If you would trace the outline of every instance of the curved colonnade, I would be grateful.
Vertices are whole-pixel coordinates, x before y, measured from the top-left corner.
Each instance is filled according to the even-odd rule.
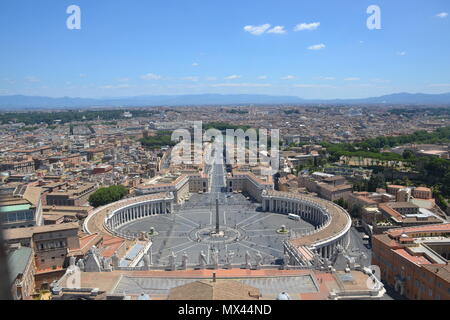
[[[264,211],[274,212],[288,214],[295,214],[299,216],[303,219],[313,224],[316,228],[312,232],[292,238],[287,241],[288,248],[284,248],[291,254],[295,254],[299,256],[297,260],[304,260],[304,254],[300,254],[302,246],[312,250],[316,250],[321,257],[330,259],[338,245],[340,245],[345,248],[348,246],[349,236],[349,232],[351,225],[351,219],[347,211],[334,203],[323,199],[285,192],[273,191],[265,191],[262,195],[262,206]],[[298,252],[292,252],[293,250]]]
[[[173,212],[174,196],[171,192],[166,192],[164,193],[160,193],[124,199],[95,209],[86,219],[83,226],[85,231],[90,234],[95,233],[105,233],[122,237],[128,239],[134,239],[136,237],[118,232],[117,229],[127,223],[154,215],[161,214],[169,214]]]
[[[112,210],[105,216],[104,223],[105,228],[112,233],[116,233],[116,229],[130,222],[148,217],[150,216],[162,214],[168,214],[173,213],[174,194],[170,193],[162,193],[156,195],[132,198],[134,200],[129,203]]]
[[[322,258],[331,258],[338,245],[344,248],[348,246],[351,219],[347,211],[332,202],[318,198],[285,192],[264,190],[261,195],[262,201],[262,210],[285,214],[295,214],[314,225],[315,229],[308,233],[296,235],[285,242],[285,251],[300,264],[306,260],[312,261],[312,256],[307,257],[309,252],[316,251]],[[174,196],[171,191],[126,199],[95,209],[84,222],[84,229],[89,233],[106,233],[133,240],[138,235],[130,235],[121,233],[116,230],[129,222],[160,214],[169,214],[174,212]]]

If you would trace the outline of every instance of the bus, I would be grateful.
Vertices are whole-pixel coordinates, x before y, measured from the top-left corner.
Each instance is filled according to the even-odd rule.
[[[294,220],[298,221],[301,220],[300,216],[299,216],[295,214],[288,214],[288,218]]]

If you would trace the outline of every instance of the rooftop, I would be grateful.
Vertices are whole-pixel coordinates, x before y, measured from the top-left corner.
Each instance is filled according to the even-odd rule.
[[[21,247],[12,251],[8,256],[8,262],[10,279],[11,283],[16,279],[19,275],[24,273],[29,262],[30,258],[33,254],[32,248],[27,247]]]
[[[74,229],[78,230],[80,225],[76,222],[71,222],[73,223],[68,223],[49,225],[37,226],[33,227],[23,228],[8,229],[3,231],[3,234],[5,241],[10,240],[30,238],[35,234],[41,233],[62,231]]]

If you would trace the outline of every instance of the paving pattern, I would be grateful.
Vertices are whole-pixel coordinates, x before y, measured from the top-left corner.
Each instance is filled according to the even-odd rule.
[[[153,265],[167,265],[169,256],[172,252],[177,256],[176,260],[177,264],[181,264],[181,257],[185,252],[188,256],[188,265],[198,265],[198,258],[201,251],[206,255],[207,261],[211,261],[211,255],[214,249],[219,251],[219,264],[224,264],[226,260],[226,254],[231,250],[234,254],[233,263],[244,263],[247,250],[253,258],[258,251],[263,257],[262,263],[267,265],[280,264],[283,257],[283,242],[288,236],[276,232],[284,224],[290,231],[299,232],[313,229],[312,225],[304,221],[296,221],[289,219],[287,215],[267,212],[262,212],[259,204],[250,201],[241,194],[221,193],[219,197],[219,219],[221,228],[228,237],[213,239],[209,238],[209,231],[214,229],[215,223],[215,199],[209,194],[192,194],[191,199],[177,209],[175,214],[163,215],[158,215],[135,221],[121,227],[119,231],[147,232],[153,227],[158,234],[153,237],[153,244],[150,253]]]
[[[210,177],[211,186],[209,193],[201,194],[193,194],[190,199],[181,205],[175,207],[174,214],[154,216],[131,222],[121,227],[120,232],[148,232],[152,227],[158,234],[152,238],[153,244],[149,253],[152,265],[167,266],[169,263],[169,255],[176,254],[175,260],[177,265],[181,264],[182,255],[186,254],[188,258],[188,266],[194,266],[199,264],[199,257],[202,252],[205,256],[208,264],[212,263],[214,252],[218,252],[218,264],[226,264],[228,253],[233,255],[232,264],[244,264],[246,259],[246,253],[250,253],[251,263],[255,263],[255,256],[261,253],[263,265],[277,265],[282,263],[283,255],[283,241],[290,235],[277,233],[283,224],[289,230],[296,233],[304,232],[315,228],[304,220],[297,221],[289,219],[287,215],[267,212],[262,212],[260,204],[253,202],[242,194],[238,194],[226,192],[225,173],[222,155],[218,153],[214,155],[214,163],[211,168]],[[219,214],[220,230],[225,234],[221,237],[215,237],[211,233],[215,228],[216,220],[216,199],[219,199]]]

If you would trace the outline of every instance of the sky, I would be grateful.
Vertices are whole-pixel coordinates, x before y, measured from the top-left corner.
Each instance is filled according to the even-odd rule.
[[[1,0],[0,36],[2,48],[0,52],[0,95],[18,94],[57,97],[67,96],[96,98],[147,95],[170,95],[207,93],[289,95],[310,99],[363,98],[399,92],[450,93],[450,0],[316,0],[312,1],[296,0],[75,0]],[[369,29],[367,8],[373,4],[380,8],[381,29]],[[71,15],[65,11],[73,4],[80,8],[80,29],[69,29],[66,24]]]

